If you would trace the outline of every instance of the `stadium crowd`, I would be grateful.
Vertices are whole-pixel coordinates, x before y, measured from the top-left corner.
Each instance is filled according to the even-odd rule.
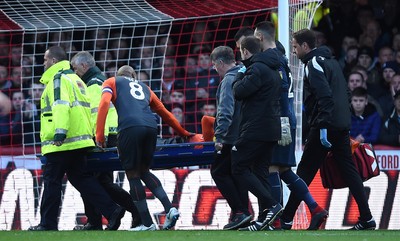
[[[23,45],[21,36],[1,34],[0,39],[0,86],[2,98],[9,100],[1,102],[0,131],[0,142],[2,146],[30,145],[39,143],[39,119],[40,109],[38,105],[41,93],[44,87],[39,81],[38,76],[43,72],[42,65],[46,44],[50,46],[60,44],[71,57],[80,50],[90,51],[95,58],[97,65],[107,77],[114,76],[117,68],[125,64],[131,65],[138,73],[138,78],[149,85],[189,132],[201,133],[201,117],[205,115],[215,116],[216,112],[215,94],[220,78],[212,66],[210,55],[211,51],[218,43],[218,36],[214,36],[216,27],[214,22],[199,22],[183,24],[183,30],[172,27],[170,36],[166,35],[169,27],[163,26],[156,28],[150,27],[132,30],[128,27],[119,32],[112,29],[99,29],[82,33],[69,31],[46,33],[28,36]],[[313,29],[317,35],[317,45],[327,45],[340,64],[352,91],[357,87],[362,87],[367,91],[367,98],[361,102],[353,98],[352,127],[351,136],[359,141],[400,147],[400,141],[387,129],[395,130],[399,135],[399,125],[394,125],[396,100],[395,95],[400,88],[400,45],[399,2],[391,0],[380,1],[350,0],[325,1],[319,10],[323,13],[315,17]],[[170,137],[176,135],[164,122],[161,128],[163,137]],[[128,38],[129,34],[145,36],[142,38]],[[72,36],[80,36],[86,41],[76,40]],[[360,95],[359,90],[352,95]],[[356,103],[365,107],[355,107]],[[309,130],[304,126],[305,133]],[[397,113],[400,107],[397,103]]]

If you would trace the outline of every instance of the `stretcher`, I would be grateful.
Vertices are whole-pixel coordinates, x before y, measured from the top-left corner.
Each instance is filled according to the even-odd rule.
[[[175,167],[200,166],[212,164],[214,157],[214,142],[202,142],[200,143],[190,143],[168,144],[158,144],[155,151],[151,168],[154,169],[167,169]],[[87,164],[87,171],[108,171],[123,170],[119,160],[117,147],[107,148],[102,149],[96,148],[92,150],[88,153]],[[42,164],[46,163],[46,156],[39,156]]]

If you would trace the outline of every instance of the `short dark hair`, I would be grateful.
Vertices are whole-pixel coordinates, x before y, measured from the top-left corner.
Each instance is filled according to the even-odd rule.
[[[361,78],[362,82],[366,81],[364,80],[364,76],[362,75],[363,74],[357,71],[351,71],[348,76],[348,79],[351,75],[355,75],[353,74],[361,76]]]
[[[363,87],[356,87],[352,92],[352,97],[364,97],[368,99],[368,94],[367,90]]]
[[[314,49],[316,46],[316,38],[315,34],[312,30],[306,29],[301,29],[293,34],[293,37],[300,46],[302,44],[306,42],[310,49]]]
[[[273,23],[269,21],[265,21],[257,23],[255,29],[263,34],[263,35],[267,40],[271,41],[275,41],[275,27]]]
[[[235,56],[233,51],[232,48],[231,48],[227,46],[219,46],[215,48],[210,55],[211,60],[214,61],[218,60],[219,59],[221,60],[226,64],[234,63],[235,61]]]
[[[242,36],[247,37],[245,36],[250,36],[254,35],[254,30],[252,28],[248,27],[242,27],[242,28],[238,30],[234,37],[235,42],[237,42]]]
[[[67,57],[67,55],[64,49],[60,46],[53,46],[48,49],[48,57],[50,58],[54,58],[58,61],[68,60]]]
[[[248,50],[251,54],[255,54],[261,52],[261,47],[260,40],[257,38],[253,36],[248,36],[244,38],[241,43],[241,48],[244,49],[244,48]]]

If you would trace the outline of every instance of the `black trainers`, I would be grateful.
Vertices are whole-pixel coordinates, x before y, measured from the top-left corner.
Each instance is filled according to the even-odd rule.
[[[259,231],[261,230],[262,222],[254,221],[252,221],[249,226],[237,229],[240,231]]]
[[[318,230],[321,225],[325,222],[328,217],[328,211],[319,206],[312,212],[312,216],[310,224],[307,230]]]
[[[73,230],[77,231],[81,231],[98,230],[103,230],[103,229],[102,225],[93,225],[89,223],[84,224],[86,225],[78,225],[73,228]]]
[[[234,230],[239,228],[243,226],[248,226],[245,224],[247,224],[251,221],[252,217],[252,215],[248,215],[243,213],[236,213],[230,223],[226,224],[223,228],[223,230]]]
[[[268,226],[272,225],[272,224],[276,218],[280,215],[283,210],[283,209],[282,205],[278,203],[270,209],[264,210],[263,213],[266,212],[266,217],[264,221],[263,221],[261,226],[261,230],[265,230],[268,229]]]
[[[292,229],[293,221],[284,221],[281,217],[280,222],[281,220],[281,229],[284,230],[290,230]]]
[[[40,225],[34,226],[32,226],[28,228],[28,231],[59,231],[56,229],[49,229],[39,224]]]
[[[376,228],[376,223],[374,219],[375,218],[373,218],[368,221],[363,221],[359,220],[357,224],[349,230],[375,230]]]
[[[107,230],[118,230],[119,227],[121,223],[121,219],[122,219],[125,213],[125,209],[121,207],[118,207],[112,214],[109,220],[107,221],[109,222],[107,226]]]

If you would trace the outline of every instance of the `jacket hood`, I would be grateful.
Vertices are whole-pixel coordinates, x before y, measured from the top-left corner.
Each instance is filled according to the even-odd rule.
[[[252,63],[253,62],[260,62],[267,65],[268,66],[272,69],[276,70],[279,69],[280,65],[280,63],[279,58],[281,54],[280,53],[276,48],[272,49],[271,48],[256,54],[251,58]]]
[[[330,49],[326,46],[322,46],[317,48],[316,48],[312,50],[304,56],[301,60],[303,63],[307,63],[310,60],[315,56],[320,56],[326,58],[332,58],[332,54]]]
[[[47,85],[48,82],[53,80],[54,76],[60,71],[66,70],[70,69],[70,65],[69,61],[65,60],[58,62],[57,63],[53,65],[44,72],[40,80],[41,83],[45,85]]]

